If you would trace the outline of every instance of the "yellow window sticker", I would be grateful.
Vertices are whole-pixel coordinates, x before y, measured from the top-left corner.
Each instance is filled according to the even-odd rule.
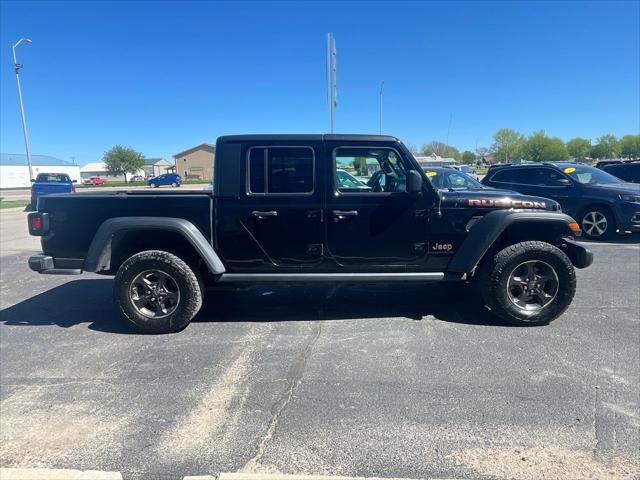
[[[437,172],[433,171],[428,171],[424,174],[428,177],[433,177],[437,175]]]
[[[571,173],[575,171],[577,169],[573,167],[568,167],[564,169],[564,172],[567,173]]]

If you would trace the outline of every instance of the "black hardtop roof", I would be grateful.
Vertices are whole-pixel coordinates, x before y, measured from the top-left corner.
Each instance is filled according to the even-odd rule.
[[[390,142],[396,142],[400,141],[396,137],[384,135],[352,134],[247,134],[245,135],[226,135],[219,137],[218,141],[227,142],[249,141],[253,142],[260,141],[352,141]]]

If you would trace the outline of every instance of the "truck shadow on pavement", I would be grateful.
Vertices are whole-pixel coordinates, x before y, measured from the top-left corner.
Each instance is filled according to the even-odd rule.
[[[232,290],[207,290],[203,307],[193,322],[257,322],[335,320],[389,318],[405,318],[420,320],[430,315],[441,321],[473,325],[509,326],[471,300],[468,292],[460,287],[449,284],[431,285],[407,285],[394,284],[388,285],[268,287],[264,286]],[[69,282],[46,291],[0,311],[0,323],[12,326],[46,326],[55,325],[64,328],[86,323],[91,330],[122,334],[139,334],[138,330],[123,319],[111,299],[112,280],[108,279],[83,279]]]

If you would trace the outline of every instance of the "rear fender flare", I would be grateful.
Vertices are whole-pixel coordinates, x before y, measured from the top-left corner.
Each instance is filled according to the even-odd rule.
[[[562,213],[549,211],[515,210],[509,210],[495,210],[487,214],[475,224],[458,250],[454,255],[448,265],[447,271],[453,273],[469,273],[476,267],[494,243],[507,228],[518,223],[534,223],[547,224],[551,223],[558,224],[566,235],[574,235],[568,224],[575,222],[570,216]]]
[[[92,241],[83,265],[83,271],[96,272],[109,269],[111,260],[111,245],[114,234],[125,231],[146,230],[158,230],[175,232],[183,236],[192,246],[204,262],[211,273],[218,275],[224,273],[226,270],[221,260],[210,243],[198,229],[190,222],[184,219],[165,217],[116,217],[107,220],[100,225]]]

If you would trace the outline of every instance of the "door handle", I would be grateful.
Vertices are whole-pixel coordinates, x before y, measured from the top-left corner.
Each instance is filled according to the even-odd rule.
[[[332,213],[334,217],[334,221],[338,221],[346,219],[350,217],[354,217],[358,215],[358,211],[356,210],[345,211],[339,210],[333,210]]]
[[[276,217],[277,215],[277,211],[252,211],[252,215],[257,218],[260,219],[265,219],[271,217]]]

